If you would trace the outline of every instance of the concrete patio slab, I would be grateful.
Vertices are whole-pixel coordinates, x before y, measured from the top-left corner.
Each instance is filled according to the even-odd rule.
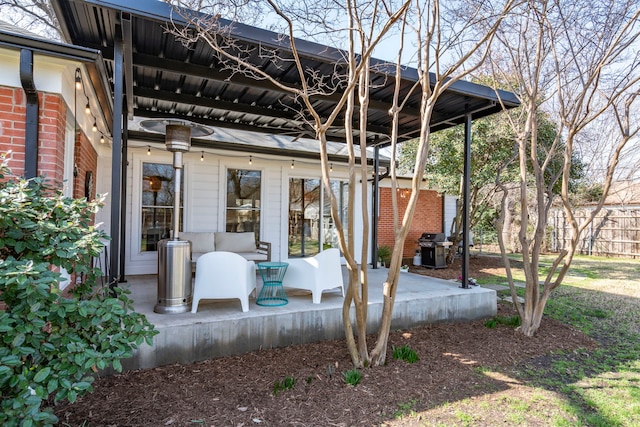
[[[313,305],[310,292],[287,288],[288,304],[280,307],[263,307],[255,304],[255,296],[250,301],[250,310],[243,314],[239,300],[201,301],[197,313],[159,314],[153,312],[157,296],[157,275],[129,276],[126,283],[121,286],[130,288],[136,311],[145,314],[147,318],[159,331],[151,346],[144,344],[137,350],[132,358],[123,361],[124,370],[149,368],[176,363],[189,363],[213,358],[240,354],[256,350],[327,340],[344,338],[342,315],[343,299],[339,291],[325,291],[320,304]],[[497,310],[496,290],[477,287],[462,290],[457,283],[411,273],[401,273],[394,309],[392,329],[404,329],[423,324],[439,322],[458,322],[494,316]],[[382,308],[382,286],[387,274],[387,269],[369,270],[369,300],[368,333],[374,333],[377,329]],[[343,268],[345,288],[347,283],[347,270]],[[258,277],[258,289],[262,283]]]

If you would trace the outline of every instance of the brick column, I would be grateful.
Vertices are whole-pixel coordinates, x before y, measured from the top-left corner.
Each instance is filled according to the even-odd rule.
[[[412,224],[404,244],[403,251],[403,257],[413,257],[417,248],[417,242],[422,233],[426,232],[437,233],[442,232],[442,215],[443,197],[439,196],[437,192],[432,190],[421,190],[419,196],[415,213]],[[378,246],[387,245],[393,249],[395,242],[393,223],[393,214],[391,192],[391,188],[380,188],[380,216],[378,226]],[[399,220],[401,221],[407,206],[410,189],[397,189],[397,196]]]

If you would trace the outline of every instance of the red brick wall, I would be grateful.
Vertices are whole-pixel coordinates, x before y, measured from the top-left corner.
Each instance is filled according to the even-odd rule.
[[[85,197],[85,190],[87,182],[87,174],[91,173],[93,177],[90,190],[89,199],[95,198],[95,182],[97,175],[97,153],[83,132],[77,132],[76,135],[74,155],[74,161],[77,166],[78,175],[74,178],[73,195],[74,198],[80,198]]]
[[[443,214],[443,204],[444,198],[438,195],[437,191],[427,190],[421,190],[418,200],[418,204],[412,222],[410,230],[404,244],[403,253],[403,257],[413,257],[418,246],[417,242],[422,233],[426,232],[437,233],[442,232]],[[393,212],[390,188],[380,188],[380,214],[378,224],[378,246],[387,245],[393,249],[395,241],[393,226]],[[403,192],[411,191],[399,189],[397,193],[399,219],[400,221],[406,209],[409,197],[401,197]]]
[[[38,155],[38,175],[43,175],[57,182],[61,183],[64,177],[64,163],[65,141],[66,119],[66,107],[61,96],[52,94],[40,93],[39,96],[40,102],[38,138],[39,142]]]
[[[20,176],[24,174],[24,145],[25,123],[25,95],[22,89],[4,87],[0,86],[0,152],[13,151],[12,160],[8,163],[14,174]]]
[[[38,167],[38,175],[44,175],[58,182],[62,182],[64,170],[64,148],[66,117],[66,108],[61,96],[56,94],[39,93]],[[0,152],[12,151],[12,160],[9,164],[14,174],[18,176],[24,175],[26,103],[26,97],[22,88],[0,87]]]

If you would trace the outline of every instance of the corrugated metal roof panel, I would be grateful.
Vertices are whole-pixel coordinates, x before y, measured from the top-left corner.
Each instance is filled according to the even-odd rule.
[[[277,87],[266,79],[254,79],[223,67],[210,46],[203,40],[186,44],[167,33],[166,26],[172,16],[170,7],[165,3],[147,0],[133,2],[121,0],[52,0],[64,31],[74,44],[101,49],[107,63],[106,69],[111,73],[114,44],[121,13],[130,14],[132,25],[131,47],[133,61],[131,74],[136,115],[147,117],[165,114],[169,117],[188,117],[201,124],[248,128],[252,126],[287,134],[311,129],[297,117],[305,108],[293,95]],[[241,24],[233,24],[232,35],[237,46],[249,53],[246,59],[278,80],[288,84],[299,84],[299,75],[284,41],[275,33]],[[438,101],[432,120],[433,130],[463,122],[465,108],[479,111],[474,118],[501,111],[496,95],[491,88],[466,82],[457,82]],[[331,73],[344,62],[341,51],[315,43],[297,39],[296,43],[303,60],[309,82],[317,75],[322,75],[337,92],[313,98],[313,104],[320,115],[328,116],[334,108],[342,90],[340,78]],[[394,77],[373,70],[368,135],[370,139],[380,138],[380,133],[387,133],[392,121],[388,113],[393,95]],[[418,110],[421,94],[416,91],[400,115],[400,134],[406,139],[417,136],[420,119]],[[401,94],[406,95],[417,79],[417,70],[407,69],[403,71]],[[338,140],[344,137],[344,129],[337,125],[329,133],[330,138]],[[508,106],[518,105],[514,94],[504,93]],[[272,49],[277,49],[279,59],[273,62]],[[382,68],[395,70],[381,63],[376,64]],[[357,137],[358,128],[354,126]]]

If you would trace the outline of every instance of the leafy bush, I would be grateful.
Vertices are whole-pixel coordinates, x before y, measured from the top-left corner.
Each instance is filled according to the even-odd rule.
[[[117,372],[122,369],[120,360],[131,356],[133,350],[146,341],[149,345],[157,332],[144,316],[132,311],[132,302],[124,290],[96,285],[101,270],[92,267],[92,258],[100,254],[105,234],[93,226],[93,216],[102,202],[65,198],[61,192],[41,178],[26,180],[5,178],[10,172],[3,154],[0,172],[0,425],[50,425],[58,421],[49,408],[42,408],[46,400],[74,402],[80,395],[92,390],[93,372],[112,366]],[[81,282],[65,296],[60,290],[61,273],[58,268],[64,268]]]
[[[416,352],[412,349],[406,345],[399,347],[393,347],[393,358],[403,360],[409,363],[413,363],[418,362],[419,358]]]
[[[377,253],[378,257],[385,266],[390,262],[390,258],[392,254],[392,248],[387,245],[383,245],[378,248]]]

